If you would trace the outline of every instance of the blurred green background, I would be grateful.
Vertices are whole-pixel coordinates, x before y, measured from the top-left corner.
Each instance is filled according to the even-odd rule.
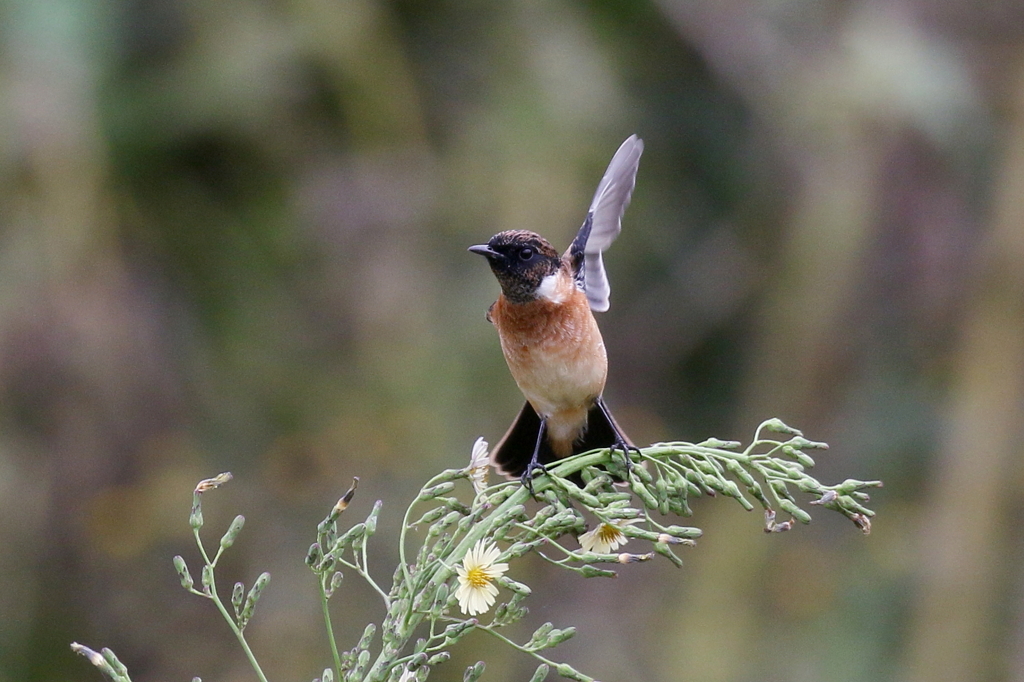
[[[576,231],[607,161],[623,138],[636,131],[647,143],[622,237],[607,255],[613,307],[600,318],[612,364],[607,399],[634,441],[748,439],[759,421],[775,415],[832,446],[815,471],[821,479],[883,478],[872,535],[819,511],[812,525],[766,537],[760,516],[724,499],[699,501],[692,522],[706,531],[679,571],[663,561],[623,568],[619,579],[581,581],[529,560],[513,565],[510,575],[534,586],[529,624],[577,625],[580,634],[556,653],[602,680],[807,681],[1024,680],[1024,574],[1022,566],[1024,403],[1024,5],[1013,0],[804,1],[450,0],[5,0],[0,12],[0,681],[96,680],[99,674],[67,644],[114,647],[139,682],[150,680],[250,680],[253,675],[211,604],[182,592],[169,559],[179,553],[197,565],[186,519],[197,480],[230,469],[237,480],[205,498],[211,543],[238,512],[249,522],[219,573],[221,585],[273,573],[248,634],[271,679],[310,680],[329,662],[313,577],[302,562],[316,525],[355,476],[362,478],[351,520],[386,500],[372,566],[385,581],[395,565],[394,534],[404,507],[430,473],[465,464],[478,434],[496,442],[522,403],[484,312],[499,290],[484,262],[464,250],[504,228],[536,229],[563,248]],[[482,635],[469,638],[431,679],[461,680],[464,666],[486,658],[486,680],[527,680],[534,664]],[[352,574],[333,602],[344,648],[382,608]]]

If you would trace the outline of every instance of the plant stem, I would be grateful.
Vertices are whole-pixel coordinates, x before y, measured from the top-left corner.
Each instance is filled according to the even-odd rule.
[[[340,654],[337,646],[337,642],[333,630],[329,609],[328,599],[324,582],[324,577],[320,577],[318,581],[320,589],[321,602],[325,625],[326,632],[335,666],[336,680],[342,680]]]
[[[210,566],[209,577],[209,592],[203,594],[213,601],[239,642],[250,664],[261,682],[267,682],[267,679],[246,640],[243,633],[234,620],[219,597],[216,586],[214,568],[216,561],[220,555],[219,551],[213,562],[210,560],[201,540],[198,529],[194,529],[193,533],[198,547],[206,565]]]

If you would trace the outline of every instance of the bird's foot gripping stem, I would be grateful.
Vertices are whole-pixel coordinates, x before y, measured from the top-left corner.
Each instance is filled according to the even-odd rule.
[[[532,497],[537,498],[533,486],[533,479],[538,475],[543,475],[548,473],[547,467],[534,460],[528,466],[524,471],[520,478],[522,484],[528,491]]]
[[[634,466],[634,462],[631,456],[631,452],[635,452],[637,456],[641,456],[642,454],[640,449],[628,442],[623,438],[619,438],[609,449],[610,453],[614,458],[614,452],[618,451],[622,453],[626,473],[627,477],[631,473]]]

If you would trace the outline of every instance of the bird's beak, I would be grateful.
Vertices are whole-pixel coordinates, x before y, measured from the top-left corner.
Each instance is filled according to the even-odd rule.
[[[481,245],[474,245],[469,247],[468,251],[490,258],[501,256],[501,254],[493,249],[489,245],[483,244]]]

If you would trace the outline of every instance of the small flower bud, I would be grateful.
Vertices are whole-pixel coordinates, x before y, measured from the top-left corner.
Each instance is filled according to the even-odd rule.
[[[383,504],[382,500],[377,500],[365,522],[366,530],[366,536],[369,537],[373,535],[376,531],[377,521]]]
[[[531,588],[524,584],[506,577],[502,576],[498,578],[498,584],[518,594],[525,596],[529,596],[532,592]]]
[[[550,665],[543,663],[538,666],[538,667],[533,675],[530,680],[530,682],[543,682],[547,677],[550,671]]]
[[[241,515],[237,515],[230,525],[228,529],[222,537],[220,541],[220,546],[223,550],[231,547],[244,526],[245,518]]]
[[[365,627],[363,634],[358,643],[358,648],[365,650],[369,647],[376,632],[376,626],[374,623],[370,623]]]
[[[803,436],[802,432],[785,424],[781,419],[773,418],[762,423],[758,430],[759,431],[765,429],[777,433],[795,436]]]
[[[446,661],[450,658],[451,653],[446,651],[442,651],[430,656],[427,660],[427,665],[437,665]]]
[[[826,490],[819,499],[811,501],[810,504],[815,505],[826,505],[835,501],[838,497],[838,493],[834,490]]]
[[[640,555],[627,553],[620,553],[617,558],[618,563],[623,564],[630,564],[649,560],[655,556],[653,552]]]
[[[127,679],[128,675],[127,667],[120,661],[111,649],[107,648],[102,648],[101,651],[102,656],[119,677]]]
[[[408,526],[412,528],[419,526],[419,525],[432,524],[440,519],[448,512],[445,507],[437,507],[426,512],[417,520]]]
[[[200,530],[204,524],[204,521],[201,506],[201,496],[199,492],[195,492],[189,521],[191,528],[195,531]]]
[[[413,672],[427,664],[428,656],[425,652],[418,652],[412,655],[406,664],[406,670],[409,672]]]
[[[563,663],[556,666],[556,671],[558,675],[566,679],[573,680],[577,682],[596,682],[594,679],[576,670],[568,664]]]
[[[207,564],[203,566],[201,574],[201,582],[205,593],[209,594],[211,586],[213,583],[213,567]]]
[[[485,667],[485,663],[482,661],[478,661],[477,663],[467,668],[464,674],[463,682],[477,682],[483,674]]]
[[[328,587],[325,594],[329,597],[340,587],[343,581],[343,575],[340,571],[334,573],[332,577]]]
[[[176,570],[179,575],[182,586],[187,590],[191,590],[193,588],[194,582],[187,567],[185,560],[179,555],[173,557],[173,564]]]
[[[554,647],[559,645],[571,638],[576,634],[576,628],[571,626],[566,628],[553,630],[548,636],[547,645],[549,647]]]
[[[590,565],[584,565],[579,569],[579,573],[585,578],[602,577],[614,578],[617,577],[617,573],[613,571],[605,569],[601,569]]]
[[[322,549],[319,543],[313,543],[308,550],[305,561],[308,566],[315,567],[323,557]]]
[[[236,621],[240,619],[245,592],[244,585],[242,582],[235,582],[230,600],[233,606],[236,618]]]
[[[682,538],[663,533],[658,536],[657,541],[658,543],[667,544],[679,544],[689,546],[696,546],[696,541],[689,538]]]
[[[550,633],[555,629],[551,622],[547,622],[536,629],[527,645],[528,648],[542,647],[543,644],[547,639]]]
[[[117,673],[111,666],[107,659],[101,654],[83,645],[74,642],[70,645],[74,652],[84,656],[96,667],[104,674],[114,680],[120,679]]]
[[[471,629],[475,628],[478,623],[476,617],[471,619],[451,624],[444,630],[444,646],[449,646],[455,643]]]
[[[418,501],[426,501],[444,495],[446,495],[455,489],[455,482],[444,482],[422,490],[421,491],[417,498]]]
[[[269,582],[271,575],[267,572],[263,572],[256,580],[246,596],[245,601],[242,607],[238,624],[240,628],[244,628],[247,623],[252,616],[256,605],[264,589]]]

